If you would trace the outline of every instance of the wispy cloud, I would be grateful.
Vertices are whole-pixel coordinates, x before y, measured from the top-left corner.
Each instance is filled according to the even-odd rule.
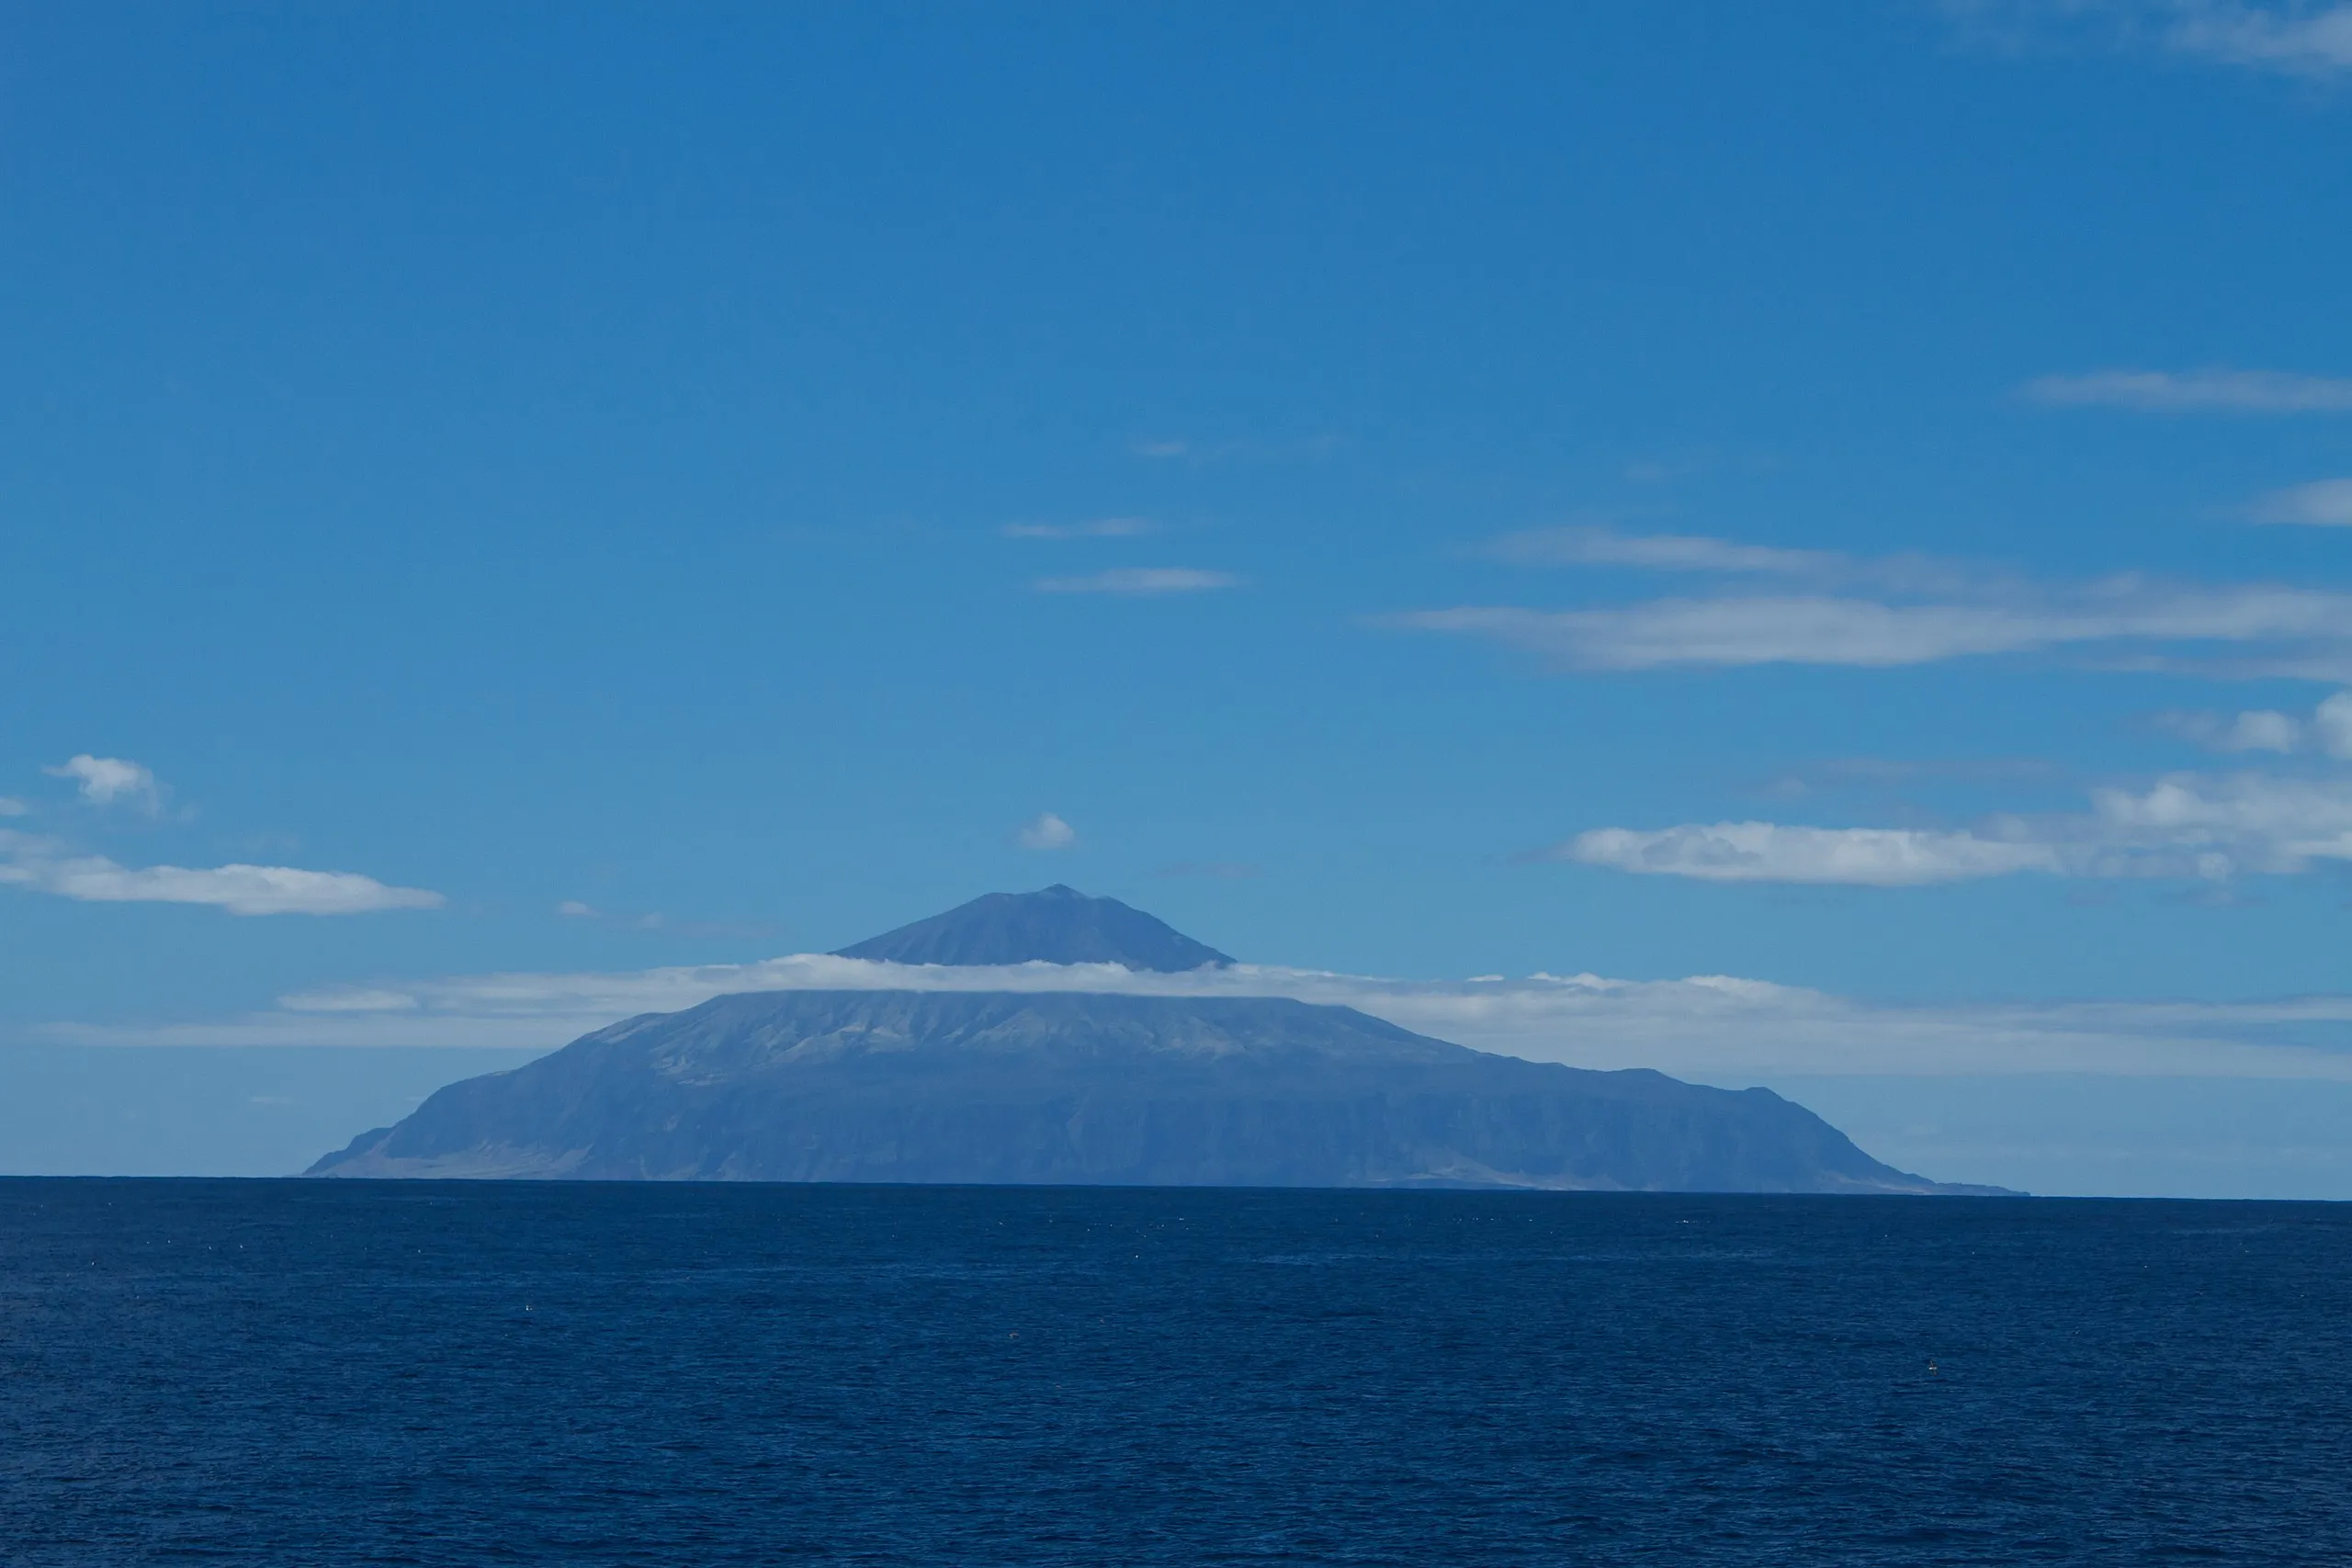
[[[1242,439],[1205,441],[1167,436],[1138,439],[1128,444],[1131,455],[1152,461],[1179,462],[1198,466],[1227,462],[1323,461],[1345,446],[1345,438],[1333,433],[1293,440],[1262,440]]]
[[[1605,671],[1788,663],[1883,668],[1995,655],[2041,653],[2069,647],[2132,643],[2319,644],[2338,650],[2352,643],[2352,594],[2273,586],[2233,588],[2168,587],[2124,579],[2048,595],[2041,603],[1905,604],[1825,595],[1660,599],[1621,607],[1562,611],[1476,606],[1406,613],[1390,619],[1404,628],[1482,636],[1538,654],[1571,670]]]
[[[2098,406],[2162,413],[2209,412],[2262,413],[2352,412],[2352,379],[2281,372],[2214,368],[2183,372],[2112,369],[2082,374],[2045,376],[2027,384],[2023,393],[2031,400],[2053,406]]]
[[[2247,509],[2246,517],[2256,523],[2321,526],[2352,526],[2352,479],[2337,479],[2313,482],[2273,491],[2257,498]]]
[[[2352,6],[2326,0],[2291,0],[2267,5],[2246,0],[1944,0],[1944,9],[1980,36],[2014,49],[2082,41],[2098,47],[2156,51],[2221,64],[2309,79],[2326,79],[2352,71]]]
[[[2339,693],[2319,704],[2306,732],[2312,743],[2325,755],[2338,760],[2352,761],[2352,694]]]
[[[62,764],[42,769],[50,776],[74,779],[83,799],[96,805],[128,804],[152,816],[160,813],[165,791],[152,771],[141,764],[122,759],[79,754]]]
[[[2177,0],[2163,8],[2173,13],[2164,41],[2174,51],[2226,63],[2309,77],[2324,77],[2352,71],[2352,6],[2338,5],[2252,5],[2225,0]]]
[[[1100,593],[1127,595],[1159,595],[1223,590],[1240,586],[1243,579],[1230,572],[1184,568],[1130,568],[1109,570],[1087,575],[1044,578],[1035,582],[1036,592],[1059,594]]]
[[[0,796],[0,817],[21,817],[28,814],[30,808],[26,803],[14,797]]]
[[[1913,555],[1863,560],[1829,551],[1785,550],[1698,536],[1639,537],[1582,529],[1506,536],[1491,552],[1521,562],[1600,560],[1672,572],[1813,579],[1803,592],[1727,592],[1575,609],[1473,605],[1404,612],[1383,619],[1400,628],[1484,637],[1532,652],[1566,670],[1600,671],[1775,664],[1896,667],[1972,657],[2041,654],[2066,649],[2105,660],[2162,661],[2168,645],[2235,644],[2244,672],[2338,679],[2352,671],[2352,593],[2272,584],[2215,585],[2169,583],[2127,573],[2086,583],[2052,584]],[[2209,660],[2198,667],[2209,673],[2230,673]]]
[[[2159,727],[2209,750],[2227,753],[2266,752],[2291,753],[2301,744],[2304,728],[2301,719],[2276,710],[2248,710],[2227,716],[2206,713],[2167,713],[2155,716]]]
[[[1555,852],[1556,857],[1636,874],[1673,875],[1712,881],[1909,886],[2062,868],[2056,853],[2047,845],[1991,840],[1965,832],[1887,829],[1830,829],[1747,821],[1681,825],[1652,832],[1613,828],[1583,832]]]
[[[235,863],[208,869],[167,865],[130,868],[102,856],[72,853],[55,840],[0,829],[0,884],[88,902],[152,902],[211,906],[239,916],[287,914],[335,915],[439,907],[445,901],[439,893],[389,886],[356,874]]]
[[[1724,882],[1906,886],[2034,873],[2080,877],[2177,878],[2217,882],[2242,874],[2299,874],[2322,863],[2352,863],[2352,778],[2177,773],[2142,788],[2107,787],[2091,791],[2088,810],[2078,813],[1996,817],[1964,831],[1871,827],[1832,828],[1757,821],[1682,824],[1657,829],[1607,828],[1585,831],[1545,852],[1555,858],[1632,873]]]
[[[1707,536],[1667,535],[1632,536],[1603,527],[1581,525],[1523,531],[1504,536],[1483,547],[1491,558],[1515,563],[1620,565],[1649,570],[1708,573],[1818,576],[1836,572],[1846,561],[1835,553],[1747,545]]]
[[[568,919],[595,919],[600,918],[600,912],[594,907],[582,901],[567,899],[560,901],[555,905],[553,912],[559,917]]]
[[[1078,834],[1071,825],[1059,816],[1050,811],[1040,814],[1015,831],[1014,841],[1023,849],[1039,852],[1059,851],[1074,847],[1078,841]]]
[[[2000,814],[1966,828],[1834,827],[1756,820],[1593,829],[1519,858],[1564,860],[1630,873],[1707,881],[1901,887],[2036,873],[2072,877],[2190,878],[2211,883],[2244,874],[2299,874],[2321,864],[2352,863],[2352,772],[2330,764],[2352,760],[2352,691],[2320,702],[2307,718],[2271,710],[2157,716],[2161,726],[2217,750],[2306,754],[2322,761],[2285,772],[2172,773],[2139,787],[2108,785],[2088,789],[2086,810],[2033,815]]]
[[[1003,537],[1034,540],[1069,540],[1092,538],[1115,538],[1142,536],[1159,533],[1159,525],[1150,520],[1139,517],[1109,517],[1091,521],[1069,524],[1012,524],[1004,525],[1000,531]]]
[[[1708,1081],[1745,1084],[1782,1072],[1925,1075],[2047,1072],[2352,1079],[2352,1053],[2310,1045],[2315,1029],[2339,1037],[2352,1019],[2352,997],[2324,996],[2236,1004],[2091,1002],[1962,1007],[1876,1006],[1807,988],[1721,976],[1648,981],[1541,973],[1516,979],[1413,980],[1246,964],[1173,975],[1135,973],[1114,964],[1028,964],[985,968],[898,964],[797,953],[758,963],[608,973],[509,973],[317,991],[284,998],[277,1010],[231,1021],[148,1027],[50,1025],[42,1036],[86,1043],[513,1046],[548,1048],[636,1013],[685,1009],[722,994],[812,989],[1119,993],[1168,996],[1274,996],[1355,1008],[1422,1032],[1498,1053],[1592,1068],[1651,1067]]]
[[[379,1013],[414,1010],[421,1005],[416,996],[406,992],[359,987],[336,987],[320,991],[287,995],[277,998],[278,1008],[296,1013]]]
[[[2264,751],[2286,754],[2305,751],[2352,761],[2352,692],[2336,694],[2319,703],[2308,719],[2273,710],[2250,710],[2229,714],[2172,712],[2155,716],[2161,728],[2210,750],[2230,753]]]

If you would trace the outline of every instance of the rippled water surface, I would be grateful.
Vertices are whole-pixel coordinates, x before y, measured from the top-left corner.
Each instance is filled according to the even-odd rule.
[[[1207,1564],[2352,1562],[2352,1211],[2327,1205],[1156,1190],[0,1180],[0,1562],[46,1563]]]

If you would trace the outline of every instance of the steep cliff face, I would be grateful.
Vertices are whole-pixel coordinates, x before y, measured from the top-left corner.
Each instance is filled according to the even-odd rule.
[[[1684,1084],[1651,1071],[1590,1072],[1487,1055],[1415,1034],[1353,1010],[1281,999],[872,991],[774,993],[721,998],[688,1011],[626,1020],[522,1068],[449,1085],[397,1126],[367,1134],[312,1168],[324,1176],[1312,1186],[1501,1186],[1575,1190],[1859,1192],[1956,1191],[1877,1163],[1814,1114],[1761,1089],[1736,1092]]]

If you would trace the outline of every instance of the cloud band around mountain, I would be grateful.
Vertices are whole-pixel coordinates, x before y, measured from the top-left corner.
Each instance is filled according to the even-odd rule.
[[[510,973],[332,989],[285,997],[277,1010],[239,1020],[150,1027],[51,1025],[41,1037],[87,1044],[519,1047],[547,1049],[635,1013],[680,1010],[730,992],[808,989],[1052,992],[1088,991],[1176,996],[1274,996],[1354,1008],[1427,1034],[1503,1054],[1592,1068],[1649,1067],[1702,1080],[1744,1085],[1775,1074],[1832,1073],[1915,1076],[1989,1073],[2050,1073],[2352,1079],[2352,1053],[2311,1046],[2310,1032],[2352,1023],[2352,997],[2326,996],[2234,1004],[2079,1002],[2030,1005],[1898,1006],[1867,1004],[1814,989],[1722,976],[1637,982],[1585,974],[1464,980],[1407,980],[1244,964],[1171,975],[1131,972],[1118,965],[1033,964],[987,968],[894,964],[820,954],[795,954],[752,964],[603,973]]]

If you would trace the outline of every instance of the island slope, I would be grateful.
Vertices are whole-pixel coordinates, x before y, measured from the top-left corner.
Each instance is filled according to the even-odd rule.
[[[1510,1188],[1667,1191],[1907,1193],[1985,1191],[1938,1184],[1880,1164],[1813,1113],[1760,1088],[1736,1091],[1693,1086],[1648,1070],[1595,1072],[1489,1055],[1413,1033],[1351,1009],[1274,998],[977,992],[802,991],[723,997],[683,1012],[629,1018],[520,1068],[448,1085],[397,1126],[368,1133],[311,1168],[315,1176],[985,1183]]]

